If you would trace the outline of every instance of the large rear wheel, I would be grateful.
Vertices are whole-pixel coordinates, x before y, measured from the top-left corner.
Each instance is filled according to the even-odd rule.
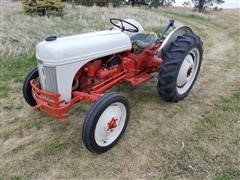
[[[130,114],[130,110],[128,101],[125,97],[118,93],[108,93],[101,98],[92,106],[85,119],[82,132],[82,136],[83,142],[88,150],[92,152],[98,153],[102,153],[107,151],[115,145],[121,137],[125,130],[129,119]]]
[[[161,65],[159,73],[157,77],[158,79],[158,83],[157,87],[160,95],[164,100],[169,101],[178,101],[184,99],[188,94],[192,88],[195,82],[199,72],[201,66],[203,49],[202,48],[202,42],[199,37],[193,34],[187,34],[178,37],[176,41],[172,43],[169,47],[163,51],[163,62]]]

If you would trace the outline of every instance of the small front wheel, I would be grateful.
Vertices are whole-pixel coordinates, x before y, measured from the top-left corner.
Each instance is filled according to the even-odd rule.
[[[31,106],[35,106],[36,104],[36,102],[33,97],[32,92],[32,88],[30,82],[30,81],[39,77],[38,69],[36,66],[27,76],[24,81],[23,86],[23,96],[26,102]]]
[[[108,93],[98,100],[91,108],[86,117],[83,125],[82,136],[83,142],[88,150],[92,152],[98,153],[102,153],[107,151],[115,145],[121,137],[125,130],[130,116],[130,110],[128,101],[125,97],[118,93]]]

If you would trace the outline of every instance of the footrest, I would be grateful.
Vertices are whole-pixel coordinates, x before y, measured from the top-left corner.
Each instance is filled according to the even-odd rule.
[[[126,78],[126,81],[130,82],[131,84],[135,86],[138,85],[139,85],[152,78],[153,78],[153,76],[149,74],[145,73],[143,74],[141,74],[131,78]]]

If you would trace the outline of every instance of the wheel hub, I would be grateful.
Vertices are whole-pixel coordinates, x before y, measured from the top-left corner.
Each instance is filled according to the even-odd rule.
[[[192,71],[192,67],[190,67],[187,72],[187,77],[189,77],[191,75]]]
[[[192,56],[189,54],[188,54],[183,62],[183,63],[180,69],[178,77],[177,82],[178,87],[180,87],[184,86],[187,82],[190,76],[191,76],[192,70],[194,63]]]
[[[110,122],[107,123],[108,126],[107,131],[111,131],[112,132],[115,127],[116,129],[117,125],[117,119],[113,117],[110,121]]]
[[[95,132],[94,136],[95,136],[96,143],[100,146],[106,146],[110,144],[116,140],[121,133],[121,132],[123,129],[126,119],[126,112],[127,112],[125,107],[122,103],[118,102],[116,102],[106,108],[99,118],[99,119],[96,125]]]

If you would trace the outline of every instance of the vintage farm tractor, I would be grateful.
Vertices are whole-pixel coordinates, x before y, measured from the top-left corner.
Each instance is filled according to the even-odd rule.
[[[121,20],[113,17],[110,21],[113,27],[108,30],[77,35],[65,37],[50,36],[36,46],[36,57],[38,66],[29,73],[26,78],[23,87],[23,96],[28,104],[48,115],[57,119],[68,118],[67,112],[76,102],[83,102],[94,103],[85,118],[82,133],[82,139],[87,149],[93,152],[100,153],[105,152],[115,145],[122,135],[126,128],[130,115],[130,109],[128,101],[121,93],[112,92],[104,94],[104,92],[115,85],[127,83],[137,86],[149,80],[154,77],[153,73],[157,73],[158,82],[157,87],[159,94],[164,100],[169,101],[176,102],[185,98],[191,90],[200,70],[203,50],[201,40],[189,27],[185,26],[174,28],[174,20],[170,20],[168,24],[158,37],[154,32],[146,32],[143,28],[137,21],[131,19]],[[167,35],[165,35],[171,28],[173,30]]]

